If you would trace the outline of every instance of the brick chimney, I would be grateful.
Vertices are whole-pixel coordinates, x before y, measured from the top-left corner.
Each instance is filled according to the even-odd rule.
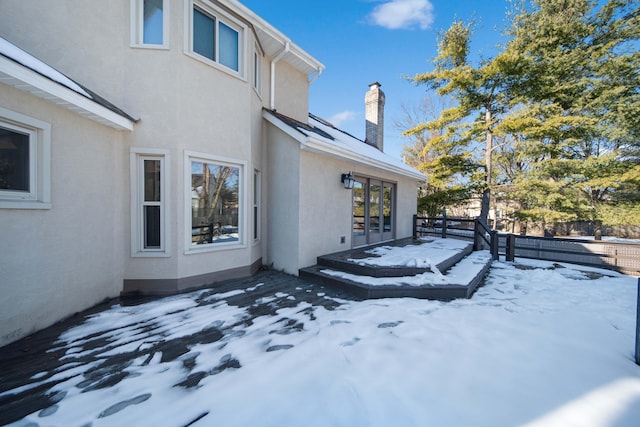
[[[365,142],[383,151],[384,129],[384,111],[385,97],[384,92],[380,90],[381,84],[377,82],[375,82],[369,85],[370,90],[365,94],[366,118],[366,133]]]

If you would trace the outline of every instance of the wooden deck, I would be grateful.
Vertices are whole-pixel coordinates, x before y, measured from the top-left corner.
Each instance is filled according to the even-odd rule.
[[[470,268],[477,268],[476,274],[470,280],[463,283],[452,283],[437,285],[427,283],[423,286],[405,284],[406,278],[432,272],[432,268],[415,268],[403,266],[382,266],[362,265],[356,260],[373,256],[368,251],[377,246],[396,246],[419,245],[427,242],[408,238],[369,247],[359,248],[318,257],[316,265],[301,269],[299,273],[301,278],[320,284],[343,290],[364,299],[388,298],[400,298],[407,297],[447,301],[462,298],[469,298],[481,283],[490,267],[489,261],[479,266],[474,266]],[[464,250],[436,263],[436,271],[446,274],[451,268],[466,258],[472,251],[473,243],[469,242]],[[376,278],[387,278],[396,283],[386,285],[374,284]],[[347,277],[342,277],[332,271],[346,273]],[[370,280],[366,278],[375,278]]]

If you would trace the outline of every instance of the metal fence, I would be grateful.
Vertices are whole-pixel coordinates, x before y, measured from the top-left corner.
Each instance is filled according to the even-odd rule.
[[[502,233],[490,229],[478,219],[438,217],[434,218],[414,216],[414,238],[429,235],[436,235],[442,237],[452,236],[472,239],[474,243],[474,250],[489,249],[495,259],[504,254],[506,260],[511,261],[516,257],[530,258],[560,262],[566,262],[615,270],[627,274],[640,275],[640,244],[602,241],[543,237]]]

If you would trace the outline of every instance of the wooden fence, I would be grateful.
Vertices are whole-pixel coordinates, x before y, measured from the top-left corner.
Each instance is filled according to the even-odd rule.
[[[433,218],[414,216],[414,238],[433,234],[444,238],[448,236],[472,239],[474,243],[474,250],[489,249],[495,260],[502,254],[508,262],[517,257],[530,258],[560,262],[564,262],[584,265],[615,270],[627,274],[640,275],[640,244],[559,238],[552,238],[502,233],[490,229],[484,224],[476,219],[439,217]]]

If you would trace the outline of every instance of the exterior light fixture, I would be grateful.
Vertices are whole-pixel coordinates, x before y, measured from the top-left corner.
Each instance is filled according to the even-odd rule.
[[[343,184],[345,189],[353,189],[354,183],[355,181],[352,172],[349,172],[341,175],[341,181]]]

